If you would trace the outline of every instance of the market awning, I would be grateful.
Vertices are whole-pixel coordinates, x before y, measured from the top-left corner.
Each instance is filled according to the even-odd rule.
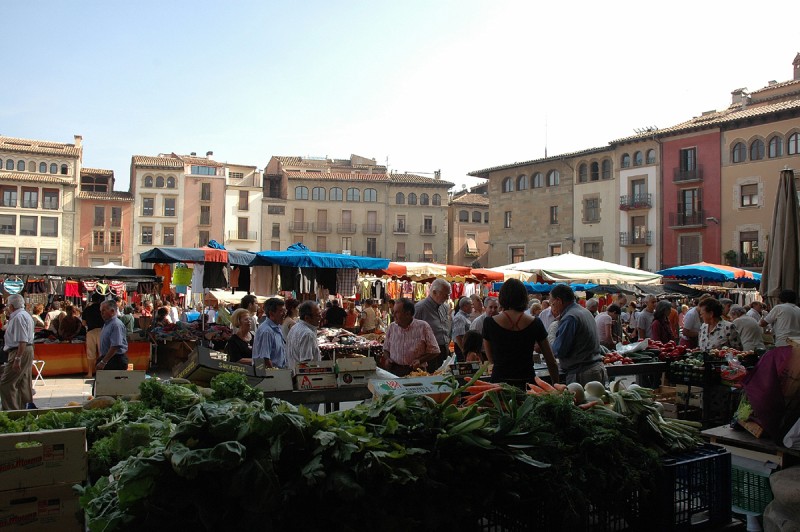
[[[543,280],[557,282],[574,282],[604,284],[635,283],[640,284],[657,284],[661,282],[661,275],[650,272],[578,255],[569,252],[564,254],[518,263],[508,264],[500,268],[523,271],[539,275]]]
[[[478,248],[476,242],[473,238],[467,238],[465,244],[467,253],[474,254],[478,253]]]
[[[389,262],[385,268],[376,269],[373,273],[379,275],[399,277],[406,277],[414,279],[428,279],[440,277],[444,278],[465,277],[470,276],[471,268],[467,266],[449,265],[430,262]]]
[[[728,281],[745,282],[757,282],[761,280],[761,276],[759,273],[734,267],[703,262],[664,269],[656,272],[666,277],[672,277],[682,279],[696,279],[705,281],[724,282]]]
[[[195,248],[154,248],[146,252],[140,253],[140,260],[144,263],[170,263],[183,262],[202,263],[209,262],[228,263],[243,266],[251,265],[255,258],[255,254],[243,251],[225,250],[207,247]]]
[[[564,284],[562,283],[542,283],[522,282],[529,294],[538,293],[548,293],[558,284]],[[575,283],[568,286],[570,286],[575,291],[590,291],[598,286],[598,285],[591,283]],[[498,282],[493,284],[493,291],[499,291],[504,283]]]
[[[295,243],[285,251],[263,251],[256,253],[253,265],[265,265],[274,264],[282,266],[288,266],[306,268],[328,268],[363,269],[377,270],[386,268],[389,264],[389,259],[317,252],[312,251],[301,243]]]
[[[248,294],[247,292],[243,291],[231,292],[227,290],[209,290],[204,296],[204,302],[207,304],[214,301],[226,304],[237,304],[241,302],[242,298]],[[263,303],[270,297],[279,297],[283,299],[281,296],[261,296],[253,294],[250,294],[255,296],[258,303]]]

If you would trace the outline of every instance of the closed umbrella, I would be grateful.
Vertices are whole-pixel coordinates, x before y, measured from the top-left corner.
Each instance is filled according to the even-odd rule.
[[[781,173],[774,211],[771,231],[761,279],[760,292],[770,303],[774,304],[778,303],[778,295],[782,289],[793,289],[797,294],[800,289],[800,208],[798,204],[797,189],[794,178],[794,172],[790,169],[784,169]]]

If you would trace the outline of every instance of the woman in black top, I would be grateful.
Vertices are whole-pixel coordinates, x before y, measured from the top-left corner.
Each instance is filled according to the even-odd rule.
[[[251,332],[251,325],[250,314],[247,309],[238,309],[233,314],[231,318],[231,324],[237,332],[229,338],[226,347],[226,351],[230,362],[235,362],[243,364],[252,364],[252,349],[254,336]]]

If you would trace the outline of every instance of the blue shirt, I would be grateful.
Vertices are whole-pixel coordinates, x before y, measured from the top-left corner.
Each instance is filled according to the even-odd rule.
[[[101,331],[100,340],[100,350],[99,357],[102,358],[107,354],[111,347],[119,347],[114,356],[125,355],[128,349],[127,332],[124,324],[115,316],[105,322]]]
[[[281,326],[276,324],[271,319],[266,318],[263,323],[259,326],[256,332],[252,353],[252,358],[269,358],[274,367],[282,368],[286,368],[286,342],[282,332]]]

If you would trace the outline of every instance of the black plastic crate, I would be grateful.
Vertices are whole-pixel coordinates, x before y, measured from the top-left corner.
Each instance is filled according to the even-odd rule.
[[[731,520],[731,455],[725,448],[708,444],[692,451],[670,455],[662,460],[663,474],[660,479],[659,494],[657,502],[661,530],[688,530],[728,524]]]

